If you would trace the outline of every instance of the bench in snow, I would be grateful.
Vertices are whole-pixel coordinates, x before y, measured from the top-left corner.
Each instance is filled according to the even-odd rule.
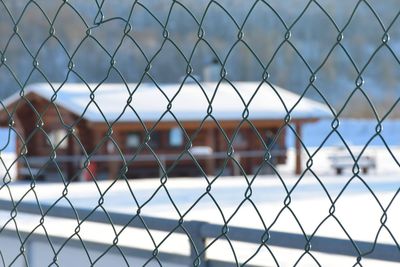
[[[353,169],[356,164],[352,157],[349,155],[340,154],[336,155],[331,155],[329,158],[331,162],[331,167],[335,169],[337,175],[338,175],[342,174],[344,169]],[[359,167],[362,172],[362,173],[367,174],[369,170],[369,169],[376,168],[376,161],[375,157],[371,156],[362,156],[357,162],[358,167]]]

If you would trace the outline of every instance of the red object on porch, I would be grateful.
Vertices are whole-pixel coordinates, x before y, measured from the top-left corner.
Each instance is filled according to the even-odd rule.
[[[95,162],[90,162],[90,163],[85,170],[84,168],[83,175],[84,182],[85,181],[89,181],[93,180],[93,177],[96,176],[97,167],[97,163]]]

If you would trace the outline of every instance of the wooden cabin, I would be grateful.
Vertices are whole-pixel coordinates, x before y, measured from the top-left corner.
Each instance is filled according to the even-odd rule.
[[[286,162],[286,150],[285,141],[286,131],[290,130],[285,122],[288,112],[297,101],[300,96],[278,87],[252,82],[237,82],[233,83],[206,83],[164,84],[157,86],[150,84],[33,84],[25,87],[23,94],[18,93],[4,100],[0,116],[1,126],[7,126],[17,134],[18,173],[20,178],[35,176],[36,180],[41,177],[68,180],[114,178],[122,175],[128,178],[145,177],[161,177],[167,172],[167,176],[234,175],[260,173],[273,173],[273,167]],[[304,97],[290,113],[290,122],[299,136],[303,124],[330,115],[329,109],[325,106]],[[302,166],[300,141],[296,141],[296,172],[300,174]]]

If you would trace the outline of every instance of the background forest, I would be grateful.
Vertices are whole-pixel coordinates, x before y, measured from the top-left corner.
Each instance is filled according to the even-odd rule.
[[[315,1],[297,0],[286,1],[204,0],[155,0],[81,1],[9,0],[0,2],[0,98],[4,98],[27,84],[37,82],[128,82],[151,81],[150,77],[143,75],[151,60],[151,68],[148,72],[156,83],[175,83],[185,75],[189,58],[195,75],[201,78],[203,69],[215,58],[226,65],[227,79],[234,81],[261,81],[266,66],[270,82],[295,92],[303,93],[309,85],[312,73],[316,71],[316,80],[304,95],[322,101],[319,91],[338,111],[346,102],[348,97],[356,88],[360,72],[363,82],[361,89],[356,91],[343,111],[343,116],[360,117],[373,117],[373,112],[362,92],[366,93],[382,117],[400,95],[400,66],[397,58],[400,54],[400,19],[396,19],[400,10],[398,0],[372,1],[346,1],[326,0]],[[400,117],[399,109],[395,107],[389,117]],[[291,37],[285,43],[286,27],[290,29]],[[199,23],[203,29],[203,37],[199,40]],[[243,36],[239,35],[242,27]]]

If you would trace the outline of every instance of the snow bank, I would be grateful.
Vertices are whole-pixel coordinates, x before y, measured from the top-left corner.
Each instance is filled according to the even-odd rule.
[[[400,136],[394,133],[400,133],[400,120],[386,120],[381,124],[382,128],[379,136],[375,136],[380,127],[376,121],[377,120],[363,119],[340,119],[339,126],[336,131],[339,133],[334,133],[328,138],[324,144],[324,146],[343,146],[343,142],[340,137],[350,146],[365,146],[370,140],[372,137],[372,141],[368,144],[371,146],[384,146],[383,138],[388,146],[400,146]],[[315,123],[311,123],[304,125],[302,136],[302,140],[307,147],[317,147],[321,145],[326,137],[332,132],[332,120],[324,119]],[[288,129],[287,142],[288,147],[294,147],[294,133]]]

